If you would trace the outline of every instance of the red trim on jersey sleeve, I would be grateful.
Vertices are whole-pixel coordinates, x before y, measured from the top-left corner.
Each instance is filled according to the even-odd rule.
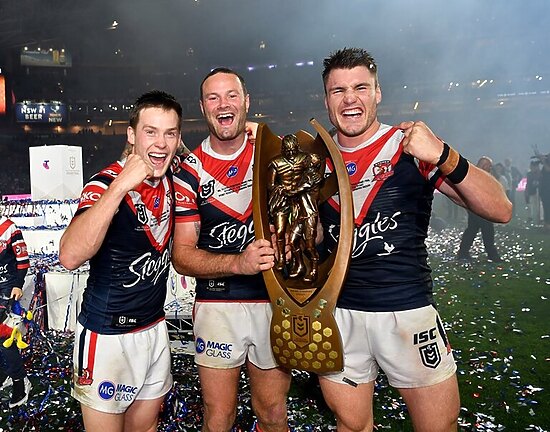
[[[418,168],[421,174],[425,179],[433,184],[436,189],[439,189],[439,187],[444,181],[446,177],[438,170],[437,166],[430,163],[419,161],[417,160],[418,164]],[[434,176],[436,177],[434,182]]]
[[[80,201],[78,206],[77,211],[88,208],[94,205],[100,198],[107,188],[107,186],[99,182],[93,182],[87,184],[84,188],[82,192],[80,197]]]
[[[200,222],[201,218],[199,212],[195,214],[186,215],[180,216],[176,216],[175,220],[177,224],[178,223],[196,222]]]
[[[98,200],[108,187],[111,182],[115,179],[122,170],[123,166],[121,162],[117,161],[93,176],[90,180],[84,187],[81,194],[79,204],[75,213],[77,214],[81,213],[82,209],[86,209],[92,206]],[[109,179],[105,183],[105,178]],[[104,178],[102,182],[102,177]]]

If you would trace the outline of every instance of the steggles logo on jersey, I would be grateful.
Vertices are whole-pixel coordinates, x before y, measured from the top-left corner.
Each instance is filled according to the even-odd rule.
[[[154,209],[158,209],[160,205],[160,198],[157,196],[154,197],[154,202],[153,207]]]
[[[200,191],[200,197],[205,200],[206,200],[214,194],[214,186],[215,182],[214,180],[210,180],[209,182],[202,185]]]
[[[226,247],[231,247],[239,251],[243,251],[246,247],[254,238],[254,232],[253,221],[251,221],[248,226],[245,225],[227,222],[221,224],[211,229],[209,233],[210,237],[215,240],[210,246],[211,249],[220,249]]]
[[[135,204],[136,211],[136,215],[139,222],[144,225],[148,223],[149,220],[147,214],[146,210],[146,206],[143,204]]]
[[[152,279],[152,283],[156,284],[158,280],[169,267],[170,263],[170,254],[169,249],[166,249],[158,259],[151,258],[151,252],[147,252],[132,262],[128,269],[132,274],[136,275],[136,279],[131,283],[122,285],[126,288],[129,288],[134,286],[140,282],[148,279]]]
[[[356,257],[361,255],[367,247],[369,242],[373,240],[384,240],[383,233],[389,230],[395,230],[398,225],[396,218],[402,213],[399,211],[390,216],[381,217],[380,213],[377,213],[375,220],[372,222],[365,224],[358,229],[354,229],[354,244],[352,250],[352,257]],[[394,246],[385,242],[381,242],[381,250],[378,255],[388,255],[394,251]],[[331,225],[328,229],[328,234],[336,241],[337,237],[335,234],[336,225]]]
[[[179,205],[185,204],[189,205],[194,203],[196,201],[195,200],[185,195],[179,191],[175,191],[175,195],[176,201]]]
[[[388,160],[385,160],[377,162],[373,165],[374,181],[383,181],[393,175],[393,168],[391,162]]]
[[[236,176],[238,172],[238,168],[235,166],[231,166],[228,170],[226,176],[229,178],[235,177]]]

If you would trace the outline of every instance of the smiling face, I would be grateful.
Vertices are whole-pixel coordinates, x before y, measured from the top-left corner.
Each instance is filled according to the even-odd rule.
[[[245,93],[240,81],[236,75],[228,73],[218,73],[211,76],[204,81],[202,88],[202,99],[200,102],[201,109],[211,133],[211,143],[215,145],[220,144],[235,144],[240,146],[244,140],[246,117],[249,106],[249,96]]]
[[[128,127],[127,132],[128,142],[132,147],[132,153],[139,155],[145,161],[151,165],[154,171],[153,178],[160,178],[165,174],[171,163],[181,138],[180,135],[179,118],[177,114],[174,110],[167,110],[157,107],[151,107],[142,109],[139,115],[139,119],[135,128]]]
[[[328,76],[325,85],[325,104],[328,111],[330,121],[337,129],[339,143],[346,147],[355,147],[370,138],[376,131],[379,125],[377,118],[377,106],[381,99],[381,91],[376,81],[376,76],[366,66],[360,66],[349,69],[341,68],[333,69]]]

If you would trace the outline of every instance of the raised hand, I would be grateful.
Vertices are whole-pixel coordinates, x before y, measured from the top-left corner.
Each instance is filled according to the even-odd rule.
[[[140,156],[136,154],[130,154],[127,158],[123,169],[117,178],[117,184],[121,185],[125,191],[130,191],[139,185],[144,180],[153,176],[154,170],[152,165],[149,161],[145,160]]]
[[[405,153],[415,157],[421,161],[431,163],[436,165],[443,151],[443,141],[438,138],[424,122],[420,121],[415,122],[411,121],[407,121],[396,125],[397,128],[402,129],[405,136],[403,140],[403,149]]]

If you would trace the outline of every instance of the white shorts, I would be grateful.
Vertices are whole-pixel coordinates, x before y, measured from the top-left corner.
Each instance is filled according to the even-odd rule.
[[[197,301],[194,306],[193,323],[193,329],[195,340],[195,363],[202,366],[221,369],[226,369],[238,367],[244,364],[247,357],[251,363],[262,369],[271,369],[278,366],[271,351],[270,336],[270,324],[272,316],[272,308],[270,303],[266,302],[257,303],[217,302],[203,302]]]
[[[78,322],[75,337],[75,343],[73,355],[74,371],[72,396],[84,405],[102,412],[117,414],[124,413],[134,400],[150,400],[164,396],[172,386],[170,347],[166,323],[164,320],[141,331],[115,335],[102,335],[85,329]]]
[[[438,313],[432,305],[421,308],[395,312],[365,312],[336,308],[335,318],[342,336],[344,353],[344,372],[322,375],[332,381],[354,385],[370,382],[376,379],[380,367],[384,371],[391,386],[398,388],[415,388],[433,385],[445,380],[455,374],[456,366],[451,349]]]

